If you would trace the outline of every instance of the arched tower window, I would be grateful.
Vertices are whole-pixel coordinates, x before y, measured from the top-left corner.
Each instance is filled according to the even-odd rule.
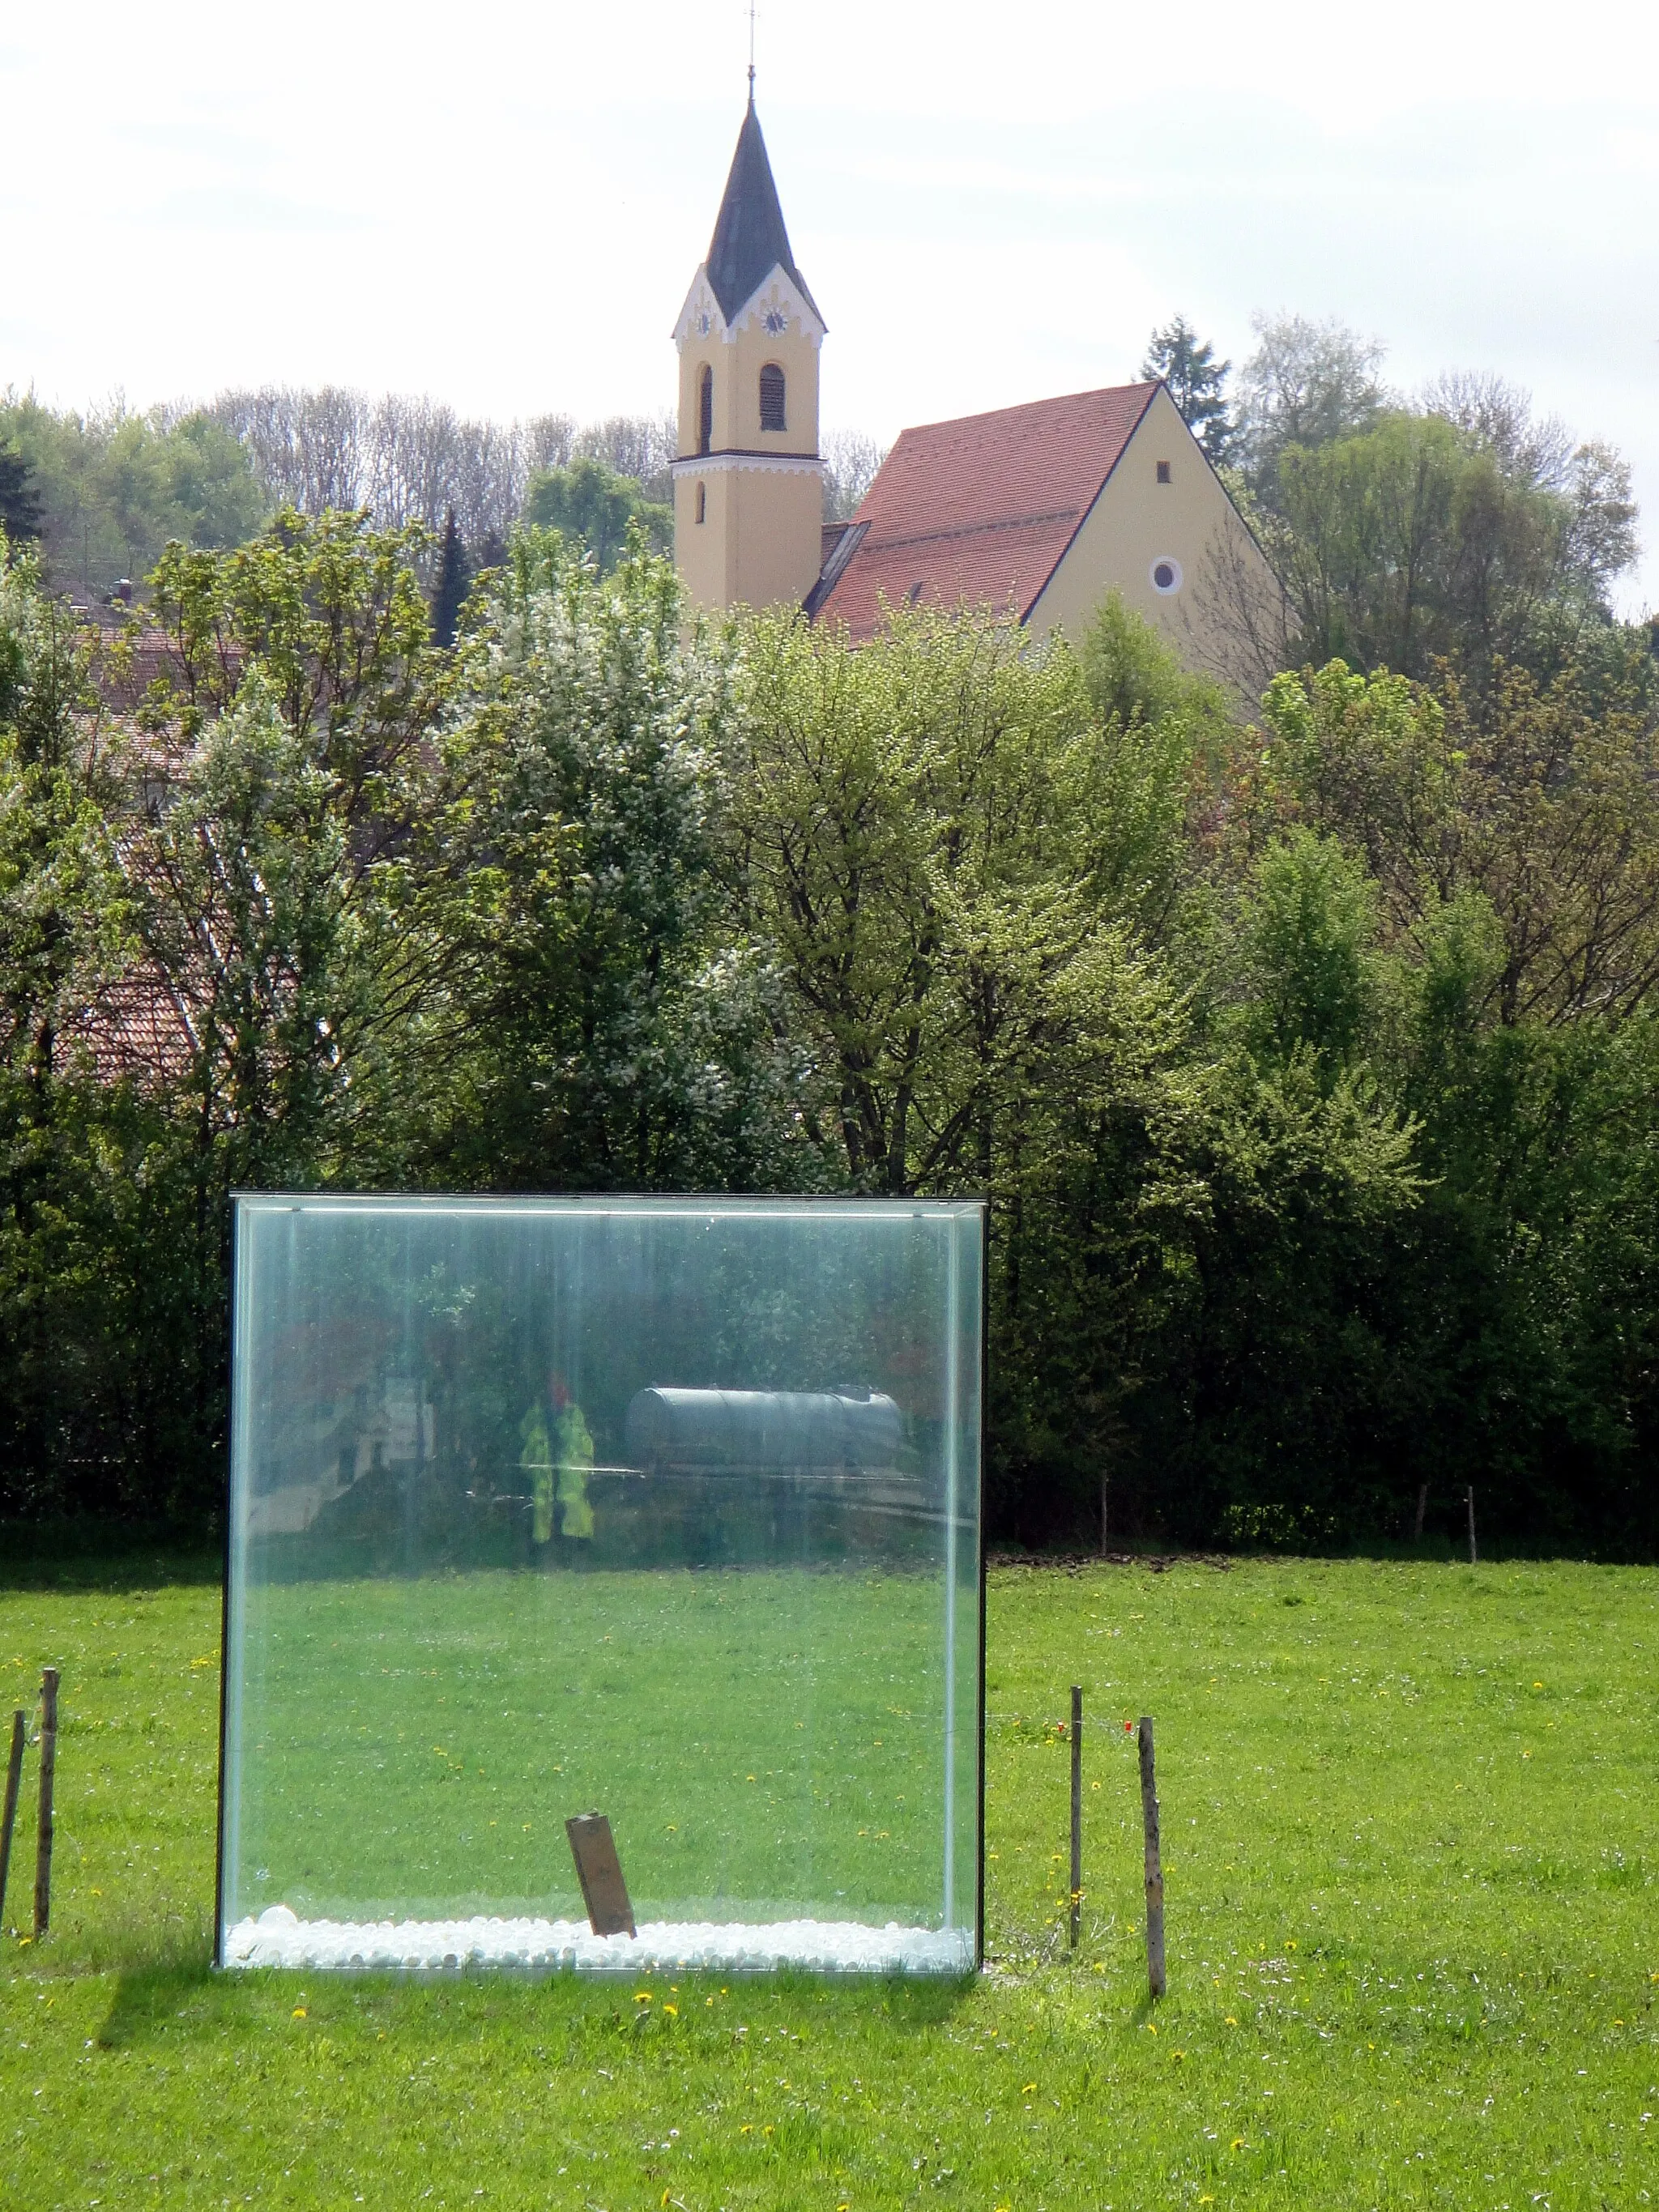
[[[698,388],[698,441],[696,449],[699,454],[709,454],[712,445],[714,400],[714,382],[712,367],[706,365],[700,371]]]
[[[784,370],[775,363],[768,363],[760,369],[759,379],[760,426],[763,432],[784,432],[787,428],[786,409],[786,380]]]
[[[695,509],[695,520],[697,525],[704,524],[706,518],[706,483],[699,480],[696,488]]]

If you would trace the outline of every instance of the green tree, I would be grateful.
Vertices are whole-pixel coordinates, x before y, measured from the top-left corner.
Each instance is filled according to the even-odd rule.
[[[442,776],[422,841],[400,866],[409,939],[427,943],[444,981],[421,1030],[426,1066],[449,1069],[441,1098],[412,1071],[398,1089],[424,1097],[423,1171],[490,1188],[787,1185],[817,1171],[803,1151],[789,1108],[799,1056],[781,1029],[769,968],[728,927],[716,859],[716,818],[726,796],[732,709],[726,658],[709,643],[681,649],[682,600],[672,566],[647,551],[637,531],[608,579],[556,532],[525,530],[459,650],[442,732]]]
[[[41,590],[37,557],[8,549],[0,538],[0,1510],[52,1510],[64,1464],[96,1448],[97,1414],[107,1403],[116,1331],[100,1226],[118,1208],[127,1184],[118,1111],[101,1113],[87,1007],[124,963],[125,917],[99,750],[86,742],[92,711],[87,646],[64,610]]]
[[[1139,1347],[1161,1302],[1160,1232],[1175,1235],[1196,1190],[1180,1169],[1185,1126],[1200,1109],[1201,1084],[1183,1064],[1188,1022],[1183,995],[1146,935],[1165,903],[1181,819],[1163,726],[1099,722],[1075,658],[1058,641],[1037,651],[1007,625],[915,610],[856,650],[841,633],[769,616],[746,626],[737,672],[748,759],[735,787],[731,837],[745,932],[773,953],[816,1081],[799,1100],[806,1130],[842,1181],[887,1194],[985,1188],[993,1199],[993,1328],[999,1348],[994,1484],[1000,1510],[1032,1534],[1065,1528],[1098,1486],[1135,1384]]]
[[[1644,695],[1644,672],[1633,654],[1621,685],[1595,696],[1571,672],[1546,685],[1514,669],[1488,692],[1474,693],[1452,680],[1437,698],[1400,677],[1358,677],[1340,662],[1277,679],[1264,701],[1269,812],[1287,808],[1360,855],[1378,888],[1387,938],[1425,957],[1447,910],[1472,896],[1489,918],[1501,955],[1486,973],[1481,1012],[1510,1027],[1523,1020],[1553,1026],[1595,1017],[1621,1020],[1650,1005],[1659,978],[1659,781],[1655,714]]]
[[[1500,659],[1526,659],[1537,645],[1552,653],[1558,632],[1551,611],[1570,614],[1577,628],[1587,618],[1605,621],[1605,580],[1575,556],[1575,507],[1560,495],[1504,474],[1496,459],[1441,417],[1394,413],[1364,436],[1336,441],[1314,453],[1290,447],[1279,458],[1279,500],[1287,530],[1280,549],[1283,572],[1301,625],[1303,649],[1316,661],[1336,656],[1425,676],[1437,659],[1450,659],[1480,679]]]
[[[1317,323],[1297,314],[1255,317],[1257,348],[1241,369],[1237,459],[1251,490],[1272,507],[1276,503],[1279,457],[1289,447],[1311,451],[1370,429],[1388,401],[1379,374],[1385,349],[1334,320]]]
[[[164,495],[155,516],[173,525],[167,533],[194,547],[228,549],[252,536],[267,517],[270,504],[255,477],[251,459],[242,444],[204,411],[191,412],[161,433]]]
[[[1236,433],[1224,387],[1232,363],[1216,360],[1212,343],[1201,340],[1179,314],[1167,327],[1153,331],[1139,373],[1143,379],[1162,379],[1184,419],[1214,463],[1226,459]]]
[[[120,408],[87,416],[48,409],[33,398],[9,395],[0,405],[0,439],[12,445],[27,465],[40,505],[40,528],[46,574],[62,586],[76,580],[92,596],[106,596],[119,577],[141,580],[170,540],[220,549],[236,544],[258,528],[268,509],[247,453],[230,434],[199,411],[171,421],[161,410],[138,416]]]
[[[30,484],[28,466],[21,453],[0,444],[0,530],[15,544],[40,537],[40,498]]]
[[[381,1057],[405,1031],[429,980],[383,906],[384,860],[407,843],[422,809],[436,702],[424,604],[410,563],[417,533],[375,534],[361,515],[285,516],[250,545],[222,553],[169,546],[153,579],[155,613],[171,641],[169,660],[116,755],[112,813],[133,957],[95,1010],[106,1031],[127,1048],[132,1084],[151,1109],[144,1174],[152,1234],[166,1240],[167,1267],[135,1290],[134,1339],[169,1340],[178,1377],[152,1437],[171,1437],[158,1495],[179,1506],[207,1495],[224,1442],[224,1312],[228,1264],[228,1191],[237,1184],[315,1183],[364,1158],[357,1115]]]
[[[453,506],[447,514],[436,585],[434,591],[432,621],[434,642],[447,650],[453,646],[468,582],[468,564]]]
[[[663,553],[672,550],[672,514],[669,507],[647,500],[638,481],[617,475],[599,460],[583,456],[574,459],[567,467],[547,470],[532,476],[526,492],[522,516],[525,526],[557,530],[568,543],[586,549],[603,574],[610,572],[624,556],[631,527],[637,526],[647,544]]]
[[[1370,952],[1376,928],[1374,887],[1362,868],[1336,842],[1301,828],[1270,847],[1261,859],[1245,913],[1238,980],[1245,992],[1246,1031],[1256,1060],[1283,1067],[1304,1060],[1328,1092],[1362,1054],[1370,1027]]]
[[[152,578],[155,617],[173,647],[167,669],[145,700],[130,849],[136,925],[188,1040],[174,1091],[187,1100],[207,1192],[233,1172],[249,1181],[317,1171],[328,1159],[333,1116],[347,1110],[356,1055],[405,1018],[420,994],[416,950],[380,923],[381,864],[403,848],[427,800],[431,772],[427,742],[440,708],[424,604],[410,565],[421,532],[375,532],[362,514],[303,518],[289,510],[252,544],[224,554],[170,546]]]

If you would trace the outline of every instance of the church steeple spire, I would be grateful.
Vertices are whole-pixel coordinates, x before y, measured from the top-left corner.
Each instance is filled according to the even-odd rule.
[[[692,602],[704,608],[801,604],[820,574],[822,543],[822,465],[818,454],[818,355],[824,323],[794,260],[751,88],[706,260],[694,279],[674,333],[680,356],[679,453],[674,465],[676,561]]]
[[[706,262],[708,282],[729,325],[775,266],[781,268],[817,315],[816,305],[793,259],[785,222],[754,101],[751,81],[750,100],[742,125]]]

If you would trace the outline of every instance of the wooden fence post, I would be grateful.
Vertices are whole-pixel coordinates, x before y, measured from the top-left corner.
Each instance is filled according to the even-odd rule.
[[[1075,1950],[1079,1943],[1082,1876],[1082,1688],[1073,1685],[1071,1691],[1071,1802],[1070,1912],[1069,1920],[1070,1948]]]
[[[1417,1503],[1413,1535],[1413,1543],[1420,1545],[1422,1540],[1428,1491],[1428,1486],[1426,1483],[1419,1486]]]
[[[53,1837],[53,1797],[58,1670],[49,1666],[43,1669],[39,1813],[33,1911],[33,1932],[37,1940],[47,1931],[50,1915],[51,1869]]]
[[[1164,1996],[1166,1987],[1163,1880],[1159,1834],[1159,1816],[1155,1780],[1153,1725],[1151,1717],[1142,1717],[1139,1724],[1139,1744],[1145,1844],[1145,1883],[1146,1910],[1146,1944],[1150,1995],[1155,1999]]]
[[[1477,1555],[1474,1499],[1474,1489],[1472,1484],[1467,1489],[1469,1559],[1472,1565],[1478,1563]]]
[[[19,1797],[27,1724],[25,1712],[19,1709],[14,1714],[3,1813],[0,1816],[0,1922],[3,1921],[3,1910],[16,1809]]]
[[[1109,1537],[1109,1473],[1103,1468],[1100,1492],[1100,1552],[1103,1558],[1108,1554]]]

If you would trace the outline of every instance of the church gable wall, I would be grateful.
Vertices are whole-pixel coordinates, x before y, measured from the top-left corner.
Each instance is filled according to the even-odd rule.
[[[1229,667],[1231,628],[1217,620],[1212,593],[1218,564],[1243,575],[1267,602],[1279,594],[1272,572],[1166,389],[1159,389],[1026,619],[1035,631],[1059,626],[1073,642],[1079,641],[1101,599],[1115,586],[1129,607],[1162,630],[1187,662],[1239,680],[1244,673]]]

